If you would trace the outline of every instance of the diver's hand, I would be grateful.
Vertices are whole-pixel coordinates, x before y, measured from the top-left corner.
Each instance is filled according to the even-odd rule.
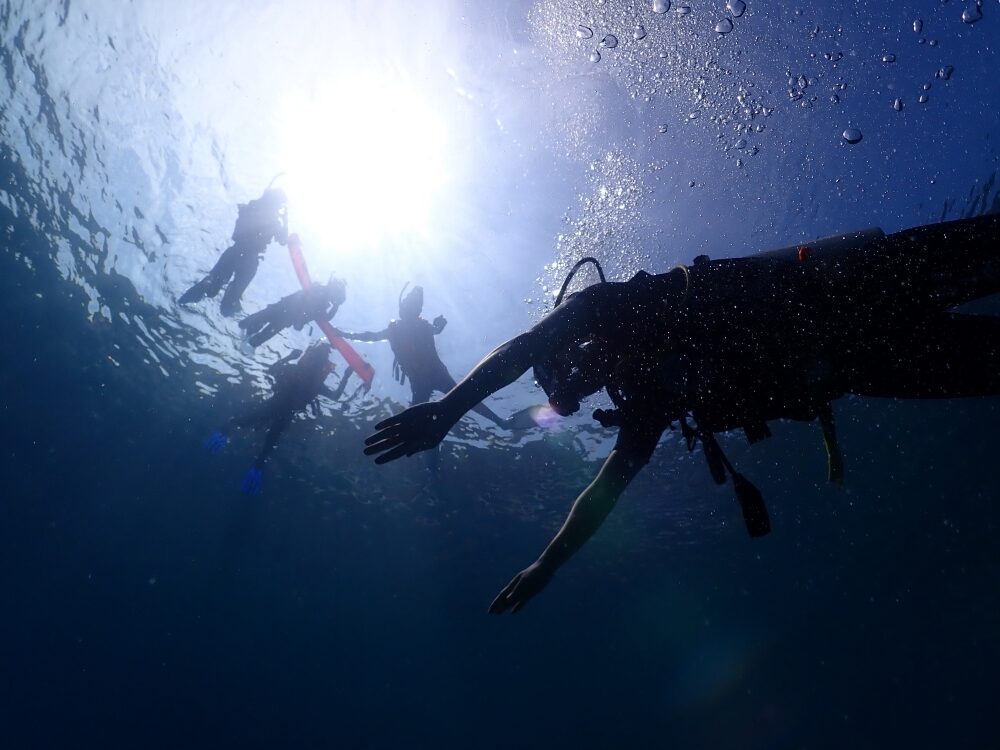
[[[501,614],[509,610],[512,614],[517,612],[524,607],[527,602],[547,586],[555,571],[555,567],[539,560],[515,576],[493,601],[488,609],[490,614]]]
[[[448,415],[442,402],[428,402],[413,406],[394,416],[375,425],[376,432],[365,440],[365,455],[376,455],[375,464],[383,464],[393,460],[435,447],[441,442],[456,421]]]
[[[447,324],[446,318],[442,315],[438,315],[433,321],[433,326],[437,333],[441,333]]]

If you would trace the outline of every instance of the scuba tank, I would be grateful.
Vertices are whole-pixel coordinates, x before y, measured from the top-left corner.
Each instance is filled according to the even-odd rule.
[[[870,228],[849,233],[835,235],[809,242],[755,254],[752,258],[769,259],[780,259],[794,261],[803,261],[807,259],[831,259],[842,253],[863,247],[886,236],[882,229],[876,227]]]

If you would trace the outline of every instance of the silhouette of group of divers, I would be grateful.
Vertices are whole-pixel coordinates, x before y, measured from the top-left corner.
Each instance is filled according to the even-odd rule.
[[[659,275],[641,271],[626,282],[607,281],[596,259],[583,258],[568,275],[551,311],[529,330],[496,347],[456,384],[437,354],[433,339],[447,323],[440,315],[431,323],[420,317],[424,295],[418,286],[399,299],[399,319],[377,332],[337,334],[357,341],[389,341],[395,356],[394,375],[411,383],[412,406],[376,425],[363,451],[381,464],[435,448],[464,414],[473,409],[503,428],[521,429],[529,425],[526,412],[503,421],[481,402],[530,370],[560,417],[577,413],[584,398],[605,389],[615,407],[593,412],[601,426],[618,429],[617,441],[595,479],[578,497],[561,528],[535,562],[516,575],[492,602],[490,613],[516,612],[547,585],[555,572],[593,535],[668,429],[680,429],[690,451],[700,444],[715,483],[732,481],[749,534],[755,537],[768,533],[771,524],[760,491],[730,464],[715,434],[742,429],[749,444],[770,436],[769,420],[818,421],[827,453],[830,482],[842,482],[843,466],[830,403],[845,395],[923,399],[1000,395],[1000,317],[954,312],[955,307],[1000,292],[1000,215],[993,214],[912,228],[891,234],[869,229],[745,257],[713,260],[703,256]],[[178,300],[183,304],[214,296],[228,283],[221,312],[233,316],[269,242],[289,240],[285,193],[270,187],[259,199],[241,207],[232,242],[213,269]],[[265,446],[244,484],[249,492],[260,488],[260,469],[283,429],[321,393],[338,399],[351,372],[349,367],[335,393],[323,385],[332,368],[328,343],[311,345],[293,365],[297,351],[272,366],[273,395],[252,413],[231,420],[229,427],[268,427]],[[251,344],[260,344],[284,328],[332,318],[345,298],[344,282],[332,278],[287,297],[239,321]],[[600,282],[566,295],[572,275],[586,262],[596,265]],[[224,430],[209,440],[215,450],[226,444]],[[430,402],[434,390],[445,395]]]

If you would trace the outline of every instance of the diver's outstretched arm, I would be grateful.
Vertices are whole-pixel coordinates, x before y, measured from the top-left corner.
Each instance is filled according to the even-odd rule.
[[[537,561],[514,577],[492,602],[489,609],[492,614],[518,611],[546,586],[557,569],[571,557],[598,529],[612,509],[621,494],[645,463],[622,450],[613,450],[598,475],[577,499],[564,524]]]
[[[365,455],[377,455],[376,464],[382,464],[436,446],[460,418],[489,395],[514,382],[539,358],[545,345],[545,338],[534,329],[503,344],[488,355],[460,382],[439,401],[418,404],[376,425],[376,433],[366,439]]]
[[[370,332],[350,333],[342,331],[338,329],[334,329],[337,334],[343,338],[349,340],[368,342],[374,342],[387,340],[389,336],[389,331],[387,327],[381,331],[375,332]]]

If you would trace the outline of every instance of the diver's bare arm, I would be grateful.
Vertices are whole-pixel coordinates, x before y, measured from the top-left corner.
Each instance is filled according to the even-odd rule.
[[[620,450],[614,450],[603,465],[598,475],[577,499],[561,529],[550,543],[539,559],[541,565],[553,571],[571,558],[597,530],[611,511],[621,494],[645,463]]]
[[[544,343],[542,337],[534,331],[530,331],[514,338],[496,348],[476,365],[441,401],[455,417],[456,420],[493,393],[516,381],[521,375],[529,369],[540,355]]]

